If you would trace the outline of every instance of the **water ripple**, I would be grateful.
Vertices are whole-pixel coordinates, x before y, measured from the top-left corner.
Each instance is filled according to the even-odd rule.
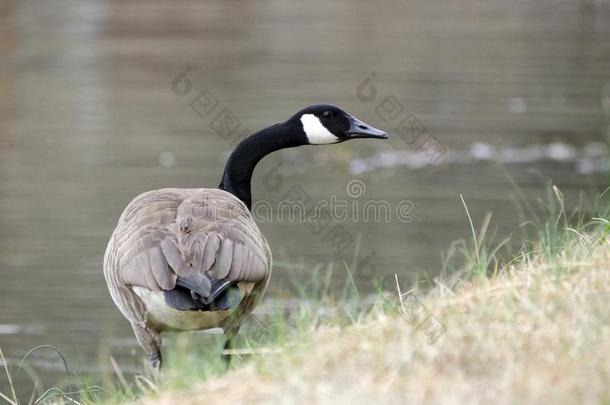
[[[431,162],[425,151],[397,150],[380,152],[365,158],[353,159],[350,163],[350,171],[352,175],[359,175],[381,169],[404,167],[411,169],[420,169],[430,166],[465,165],[478,163],[486,161],[493,161],[503,164],[528,164],[548,161],[573,164],[576,172],[584,174],[604,173],[610,171],[610,164],[607,145],[597,142],[591,142],[579,147],[560,142],[555,142],[547,144],[534,144],[523,147],[499,147],[485,143],[478,142],[470,145],[468,149],[450,151],[439,161]]]

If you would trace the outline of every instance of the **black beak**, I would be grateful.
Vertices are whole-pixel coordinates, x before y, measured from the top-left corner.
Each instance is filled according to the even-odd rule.
[[[346,133],[350,138],[367,138],[388,139],[389,137],[385,132],[375,128],[363,122],[352,116],[349,117],[350,126]]]

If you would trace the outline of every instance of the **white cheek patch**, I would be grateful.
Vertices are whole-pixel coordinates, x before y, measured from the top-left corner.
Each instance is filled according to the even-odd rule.
[[[315,115],[311,114],[303,114],[300,119],[303,126],[303,129],[307,137],[310,144],[328,144],[335,143],[339,142],[339,138],[331,133],[320,121]]]

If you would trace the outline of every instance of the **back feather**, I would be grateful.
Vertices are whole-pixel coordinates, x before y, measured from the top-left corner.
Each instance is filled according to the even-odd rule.
[[[126,287],[138,286],[154,291],[170,291],[166,296],[166,302],[173,307],[190,309],[219,308],[212,303],[221,298],[230,301],[224,292],[230,290],[232,285],[239,282],[267,282],[271,268],[271,255],[266,241],[245,205],[232,194],[216,189],[163,189],[142,194],[132,201],[124,212],[114,233],[108,251],[115,255],[116,269],[105,269],[117,274]]]

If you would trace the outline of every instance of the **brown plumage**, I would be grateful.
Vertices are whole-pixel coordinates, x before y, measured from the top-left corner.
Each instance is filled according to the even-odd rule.
[[[251,179],[255,166],[263,157],[276,150],[310,144],[332,144],[356,138],[388,139],[386,134],[358,120],[336,106],[320,104],[305,108],[286,121],[264,129],[240,142],[227,161],[219,189],[179,189],[171,188],[147,192],[135,198],[124,211],[109,241],[104,260],[104,274],[113,300],[130,323],[153,368],[159,367],[161,362],[161,332],[169,330],[197,330],[221,327],[229,338],[226,344],[231,344],[245,316],[249,314],[260,300],[269,282],[272,262],[270,247],[249,212],[251,201]]]
[[[193,330],[220,327],[226,330],[237,330],[241,319],[252,311],[267,286],[271,272],[271,253],[267,242],[244,203],[223,189],[164,189],[146,192],[135,198],[123,212],[108,245],[104,262],[104,272],[113,300],[123,314],[131,323],[139,342],[151,358],[159,356],[160,342],[159,334],[166,330]],[[237,283],[242,294],[239,306],[232,311],[185,311],[188,316],[178,317],[168,307],[165,314],[159,307],[163,301],[161,293],[175,289],[178,277],[184,277],[198,280],[209,292],[211,280],[229,280]]]

